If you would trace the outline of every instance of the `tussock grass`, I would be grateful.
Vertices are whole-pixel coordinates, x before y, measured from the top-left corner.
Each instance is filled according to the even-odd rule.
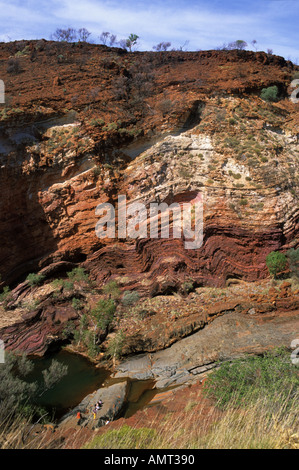
[[[96,435],[84,448],[89,449],[299,449],[298,406],[294,400],[292,407],[285,413],[288,400],[282,397],[280,409],[275,408],[275,412],[271,412],[271,408],[268,400],[261,398],[252,403],[247,408],[240,408],[237,402],[231,401],[230,405],[223,410],[219,416],[216,409],[211,409],[207,416],[203,408],[188,412],[183,412],[174,419],[172,414],[161,422],[157,416],[147,427],[130,426],[125,425],[118,429],[108,430],[104,434]],[[250,403],[252,397],[247,397]],[[296,397],[298,403],[299,393]]]
[[[252,403],[246,408],[234,407],[238,404],[232,402],[229,407],[225,410],[224,416],[201,436],[194,440],[195,448],[216,449],[290,449],[299,448],[298,407],[294,402],[288,413],[284,413],[289,401],[283,397],[280,403],[280,409],[276,407],[275,412],[271,412],[271,407],[268,400],[261,398],[254,402],[252,402],[252,397],[248,396],[248,401]],[[299,397],[297,393],[297,402]]]
[[[36,429],[35,425],[32,422],[32,418],[27,416],[27,418],[10,414],[5,419],[1,419],[0,424],[0,449],[40,449],[45,448],[44,437],[46,437],[42,434],[35,433]]]

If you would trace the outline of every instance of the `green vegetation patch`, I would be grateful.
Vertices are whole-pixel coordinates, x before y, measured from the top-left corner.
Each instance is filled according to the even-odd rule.
[[[209,397],[216,401],[218,406],[222,408],[231,403],[238,405],[247,406],[247,404],[256,402],[260,398],[267,399],[273,410],[286,400],[289,406],[291,406],[299,386],[299,368],[291,362],[290,352],[284,348],[280,348],[269,352],[262,356],[250,356],[230,362],[224,363],[211,374],[205,384],[204,389],[204,393]]]
[[[31,286],[36,286],[41,284],[45,277],[43,274],[40,274],[30,273],[27,277],[26,279],[30,285]]]
[[[113,302],[113,299],[104,300],[106,299],[102,299],[97,302],[97,303],[95,307],[91,310],[91,315],[96,319],[98,327],[104,330],[105,329],[110,325],[114,317],[114,314],[116,310],[116,306],[114,300]]]
[[[266,264],[268,268],[270,275],[276,278],[278,277],[280,273],[284,271],[287,265],[287,257],[283,253],[276,251],[272,251],[274,252],[269,253],[266,258]]]
[[[18,416],[26,416],[30,418],[45,415],[44,410],[41,410],[36,404],[37,398],[50,389],[62,379],[66,375],[68,370],[67,366],[61,364],[57,361],[53,359],[49,367],[42,372],[43,377],[43,381],[40,385],[36,382],[30,382],[27,378],[33,370],[33,362],[29,360],[25,354],[18,356],[10,352],[5,352],[5,363],[1,364],[0,371],[0,426],[5,423],[8,425]]]
[[[263,100],[266,101],[270,102],[274,102],[278,100],[278,88],[276,85],[265,88],[263,88],[260,95]]]
[[[121,293],[120,289],[117,282],[113,280],[111,281],[109,281],[102,289],[105,294],[110,295],[112,299],[117,299],[120,297]]]
[[[134,291],[126,291],[123,296],[122,298],[122,302],[124,306],[132,305],[138,302],[140,298],[140,296],[138,292]]]
[[[133,428],[127,425],[123,425],[120,429],[107,431],[106,433],[96,437],[89,443],[84,447],[90,449],[141,449],[148,448],[152,447],[155,438],[157,434],[156,430],[148,428]]]

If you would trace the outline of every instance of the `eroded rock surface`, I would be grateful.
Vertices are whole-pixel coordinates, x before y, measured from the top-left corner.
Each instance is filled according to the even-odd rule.
[[[126,335],[124,354],[152,352],[166,348],[180,339],[204,328],[220,316],[245,310],[266,312],[296,309],[296,294],[261,301],[250,299],[248,304],[242,298],[207,299],[202,306],[197,298],[186,297],[185,283],[193,288],[223,287],[233,280],[259,282],[267,278],[266,255],[275,250],[286,251],[299,246],[298,171],[298,107],[289,99],[291,81],[298,67],[281,57],[248,51],[219,51],[148,53],[128,54],[116,48],[84,44],[60,44],[49,41],[30,41],[20,52],[18,43],[1,44],[0,52],[2,66],[13,55],[19,53],[22,73],[14,75],[5,70],[1,74],[11,100],[0,115],[0,233],[0,287],[9,286],[13,289],[10,297],[0,305],[0,332],[8,349],[25,351],[30,354],[44,354],[51,346],[71,337],[69,325],[77,329],[84,313],[89,313],[101,294],[100,289],[110,281],[118,283],[122,296],[125,291],[139,292],[140,300],[165,297],[166,301],[135,313],[133,304],[121,312],[112,328],[122,327]],[[141,202],[148,208],[152,202],[181,205],[203,200],[203,244],[195,249],[186,249],[183,238],[129,238],[98,239],[95,230],[97,222],[96,207],[101,203],[110,203],[117,209],[118,195],[125,195],[129,204]],[[84,267],[89,277],[89,287],[78,285],[66,292],[49,286],[58,277],[66,275],[71,265]],[[269,103],[261,99],[261,89],[277,83],[279,93],[277,102]],[[29,287],[25,280],[32,271],[46,274],[44,284],[37,289]],[[111,331],[101,331],[99,343],[103,344]],[[180,300],[166,298],[174,294],[183,295]],[[150,214],[144,224],[152,222]]]
[[[150,354],[137,356],[122,363],[118,366],[115,378],[126,377],[142,379],[156,379],[156,388],[162,388],[191,381],[197,376],[201,376],[207,371],[216,366],[218,361],[228,361],[249,354],[260,354],[277,347],[290,347],[292,341],[299,336],[299,310],[291,312],[286,312],[276,315],[270,313],[262,316],[257,316],[234,313],[216,318],[213,322],[201,330],[162,351]]]
[[[199,283],[206,285],[223,285],[227,278],[235,276],[251,281],[266,277],[265,257],[271,250],[282,249],[295,238],[298,228],[298,109],[288,98],[289,85],[297,67],[280,57],[246,51],[206,51],[194,53],[142,53],[132,56],[132,63],[128,66],[126,53],[115,48],[87,45],[74,46],[46,42],[30,42],[21,59],[23,73],[19,75],[10,75],[3,69],[3,79],[9,83],[8,91],[16,102],[1,115],[0,179],[1,281],[9,284],[19,281],[27,274],[59,261],[85,262],[98,284],[117,276],[128,276],[130,284],[149,292],[164,291],[166,272],[171,282],[177,283],[191,276]],[[106,202],[116,205],[118,194],[126,194],[129,203],[142,201],[147,207],[150,202],[193,202],[201,192],[204,199],[204,244],[198,250],[185,250],[182,240],[126,240],[110,242],[96,238],[95,229],[98,218],[94,212],[98,204]],[[276,82],[280,92],[280,101],[268,104],[260,99],[260,90]],[[0,50],[3,63],[19,45],[3,44]],[[54,53],[59,51],[65,59],[59,66],[59,77]],[[125,92],[127,79],[130,83],[130,93]],[[37,54],[31,62],[29,49]]]

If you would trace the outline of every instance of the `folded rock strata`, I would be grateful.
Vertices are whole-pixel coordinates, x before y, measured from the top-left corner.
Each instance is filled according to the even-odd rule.
[[[246,51],[204,51],[196,53],[142,53],[132,56],[133,63],[129,66],[127,54],[115,48],[88,45],[72,46],[43,41],[42,46],[33,41],[29,46],[37,51],[38,60],[30,61],[29,55],[21,56],[23,74],[13,76],[3,70],[3,79],[9,84],[8,91],[16,100],[15,106],[3,111],[0,122],[0,234],[0,287],[13,286],[16,297],[27,294],[23,283],[28,273],[41,271],[65,262],[64,273],[68,270],[67,263],[84,267],[97,288],[115,279],[123,290],[137,290],[141,297],[164,295],[179,291],[184,282],[192,282],[194,286],[222,287],[231,280],[260,281],[268,276],[265,260],[268,252],[299,247],[298,164],[298,107],[290,101],[291,81],[298,67],[280,57]],[[181,238],[98,239],[95,229],[97,222],[96,207],[103,202],[117,207],[118,195],[125,195],[129,204],[142,202],[148,210],[151,203],[181,204],[203,200],[203,243],[199,248],[187,250]],[[10,348],[42,354],[58,339],[69,320],[76,321],[78,315],[69,301],[59,305],[49,299],[37,308],[30,308],[27,315],[13,307],[8,311],[1,311],[3,336]],[[267,103],[260,98],[261,89],[274,84],[279,88],[279,102]],[[15,52],[16,45],[1,44],[0,52],[3,63]],[[56,56],[61,47],[69,60],[62,62],[58,77]],[[150,342],[149,348],[169,346],[168,340]],[[51,281],[58,274],[49,269],[47,280]],[[205,326],[207,317],[196,318],[201,326]],[[84,70],[77,63],[84,58]],[[129,94],[124,83],[129,83]]]

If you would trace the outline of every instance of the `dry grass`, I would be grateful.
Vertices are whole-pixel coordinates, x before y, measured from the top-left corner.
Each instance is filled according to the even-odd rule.
[[[117,429],[108,429],[94,435],[92,439],[84,448],[113,449],[299,449],[299,392],[292,402],[292,407],[287,409],[288,398],[279,399],[280,406],[272,409],[268,400],[261,398],[245,408],[239,408],[232,400],[226,409],[220,411],[217,407],[209,406],[200,402],[203,400],[200,394],[192,399],[180,413],[168,413],[162,417],[158,413],[145,428],[144,422],[137,423],[133,426],[124,425]],[[50,444],[45,442],[43,433],[35,435],[34,428],[25,419],[19,419],[14,422],[10,419],[0,425],[0,449],[38,449],[47,448]],[[80,435],[73,434],[74,448],[78,448],[80,441]],[[68,448],[72,447],[68,442]]]
[[[15,418],[12,416],[8,416],[5,420],[1,421],[0,426],[0,449],[17,449],[26,448],[25,439],[26,441],[26,432],[29,428],[29,421],[21,418]]]
[[[282,401],[279,409],[272,412],[268,401],[260,399],[246,409],[240,409],[231,407],[227,409],[223,417],[208,430],[197,437],[194,442],[195,448],[216,449],[293,449],[299,448],[298,405],[294,404],[287,414],[285,413],[286,401]]]
[[[157,417],[146,427],[137,426],[132,427],[125,425],[118,429],[107,430],[104,434],[97,435],[84,447],[89,448],[122,449],[295,449],[299,449],[298,406],[298,400],[293,400],[291,408],[286,413],[287,399],[281,399],[279,408],[277,405],[275,411],[271,410],[271,402],[261,398],[246,408],[240,408],[233,402],[224,410],[220,412],[217,408],[211,407],[208,413],[204,406],[195,407],[193,403],[174,418],[173,414],[166,415],[162,420]]]
[[[29,418],[24,418],[20,416],[9,416],[0,422],[0,449],[42,449],[46,447],[45,441],[46,433],[36,432],[38,428],[40,432],[40,426],[32,424],[32,420]]]

